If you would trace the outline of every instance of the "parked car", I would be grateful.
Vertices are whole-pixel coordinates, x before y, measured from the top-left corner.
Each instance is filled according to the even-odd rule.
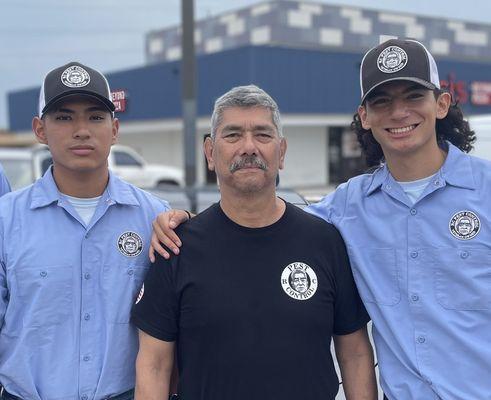
[[[112,171],[123,179],[139,187],[154,187],[161,184],[180,186],[184,186],[184,174],[182,170],[175,167],[163,165],[149,164],[135,151],[127,146],[119,145],[114,145],[111,149],[110,154],[108,159],[109,167]],[[9,147],[0,148],[0,162],[4,168],[13,190],[17,190],[30,184],[43,175],[44,172],[48,169],[52,162],[51,154],[47,146],[37,145],[38,146],[13,148]]]

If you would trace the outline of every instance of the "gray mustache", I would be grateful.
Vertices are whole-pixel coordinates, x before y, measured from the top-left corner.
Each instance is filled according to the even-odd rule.
[[[238,160],[233,162],[229,168],[231,173],[232,173],[242,168],[247,167],[256,167],[266,171],[267,167],[267,166],[265,162],[258,157],[254,155],[250,155],[252,156],[245,156]]]

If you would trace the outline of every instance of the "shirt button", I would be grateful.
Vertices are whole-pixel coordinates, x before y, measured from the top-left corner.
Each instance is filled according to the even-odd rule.
[[[88,396],[86,395],[82,395],[81,398],[81,400],[87,400],[88,398]]]
[[[391,189],[391,185],[388,184],[385,186],[387,190],[390,190]]]
[[[41,271],[40,274],[41,277],[46,277],[47,276],[47,272],[45,271]]]
[[[90,360],[90,356],[87,355],[83,357],[83,361],[87,361],[86,362]]]
[[[90,314],[86,313],[84,316],[84,318],[86,321],[90,320]]]
[[[435,180],[434,183],[435,186],[439,186],[440,182],[439,180]]]
[[[410,253],[410,257],[412,258],[416,258],[418,257],[418,253],[417,251],[413,251]]]
[[[470,254],[466,251],[462,251],[460,255],[462,259],[466,259],[469,255]]]
[[[86,233],[84,237],[87,239],[88,237],[89,239],[89,233]]]
[[[90,273],[85,273],[84,278],[87,280],[89,280],[91,277]]]
[[[410,209],[410,214],[414,216],[415,215],[417,214],[417,210],[413,208]]]
[[[127,273],[129,274],[127,275],[133,275],[134,272],[133,269],[129,269]]]
[[[411,296],[411,300],[415,302],[419,300],[419,296],[415,294],[414,294],[412,295]]]
[[[425,337],[421,336],[417,338],[418,343],[419,343],[421,344],[425,342]]]

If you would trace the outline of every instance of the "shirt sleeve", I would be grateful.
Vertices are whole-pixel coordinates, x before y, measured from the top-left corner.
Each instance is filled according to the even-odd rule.
[[[11,192],[11,187],[3,169],[3,168],[0,167],[0,196],[2,196],[7,193]]]
[[[317,203],[312,204],[305,208],[304,210],[323,219],[329,223],[336,224],[342,217],[345,210],[348,187],[348,182],[342,184],[334,191],[326,196]]]
[[[343,335],[352,333],[366,325],[370,319],[366,310],[361,300],[354,281],[345,244],[339,232],[333,227],[334,234],[332,235],[331,250],[336,289],[334,309],[334,320],[333,333],[336,335]]]
[[[0,331],[2,330],[4,323],[4,319],[8,304],[9,298],[9,293],[7,284],[7,280],[6,267],[4,262],[3,249],[3,236],[4,238],[3,229],[3,220],[4,219],[0,218]]]
[[[158,255],[155,262],[151,265],[132,311],[131,322],[141,330],[154,337],[163,341],[172,342],[176,340],[178,332],[178,317],[179,306],[174,283],[174,276],[175,266],[173,265],[180,257],[173,257],[169,261]]]

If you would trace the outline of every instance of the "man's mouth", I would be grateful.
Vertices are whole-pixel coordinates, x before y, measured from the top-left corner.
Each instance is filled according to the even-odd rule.
[[[399,135],[408,133],[415,129],[418,125],[419,124],[412,124],[414,125],[409,125],[404,127],[390,128],[385,129],[392,134]]]
[[[89,145],[77,145],[70,147],[70,149],[74,154],[79,155],[81,156],[90,154],[94,149],[94,147]]]

